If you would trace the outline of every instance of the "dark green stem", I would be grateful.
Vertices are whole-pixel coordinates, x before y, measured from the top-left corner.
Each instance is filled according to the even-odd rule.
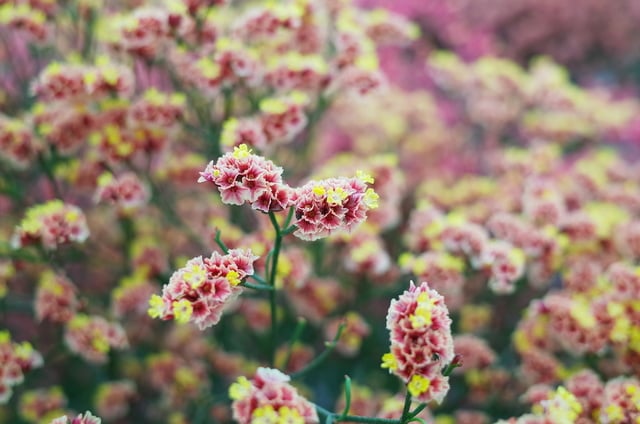
[[[268,285],[274,289],[270,292],[269,297],[271,320],[271,329],[270,340],[271,344],[270,349],[270,362],[273,367],[275,361],[275,353],[277,345],[276,335],[277,331],[277,324],[276,285],[276,277],[278,261],[281,248],[283,235],[282,236],[280,225],[279,225],[274,212],[269,212],[269,217],[276,233],[274,246],[271,252],[271,267],[268,280]]]
[[[410,413],[411,401],[411,395],[409,391],[407,391],[405,398],[401,420],[402,423],[405,423],[409,417]]]

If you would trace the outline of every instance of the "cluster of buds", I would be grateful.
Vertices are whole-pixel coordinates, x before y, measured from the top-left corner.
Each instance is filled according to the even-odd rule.
[[[245,377],[240,377],[229,389],[229,395],[232,401],[233,418],[240,424],[248,424],[256,422],[288,422],[297,424],[310,423],[320,423],[314,406],[297,392],[295,388],[289,384],[290,377],[277,370],[262,367],[257,370],[253,380],[249,380]]]
[[[197,257],[189,260],[185,266],[174,272],[169,281],[163,288],[162,296],[153,295],[149,301],[150,307],[148,313],[153,318],[159,318],[164,320],[173,319],[179,323],[193,322],[202,330],[214,325],[219,321],[224,310],[234,300],[238,297],[242,290],[240,285],[245,278],[254,274],[253,262],[257,259],[249,250],[233,249],[223,256],[214,251],[210,258]]]
[[[0,369],[0,404],[7,403],[11,397],[13,387],[21,383],[24,379],[24,375],[32,369],[42,366],[43,362],[43,358],[28,342],[24,342],[17,344],[12,342],[10,335],[7,331],[0,331]]]
[[[19,248],[34,243],[39,243],[46,249],[51,250],[55,249],[60,245],[72,242],[82,243],[89,237],[89,231],[84,214],[78,207],[64,203],[60,200],[53,200],[46,203],[34,206],[27,210],[26,215],[17,227],[12,239],[12,247]]]
[[[387,328],[390,332],[390,352],[382,356],[382,366],[400,378],[407,386],[408,391],[414,399],[425,403],[434,400],[441,403],[449,389],[448,376],[443,376],[443,371],[454,359],[454,347],[451,331],[451,321],[443,297],[423,283],[416,287],[412,281],[409,288],[397,299],[392,299],[387,316]]]

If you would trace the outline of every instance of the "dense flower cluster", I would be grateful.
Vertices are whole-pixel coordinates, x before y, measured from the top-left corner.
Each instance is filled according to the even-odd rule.
[[[233,418],[240,424],[248,424],[258,422],[288,422],[297,424],[312,423],[320,423],[315,408],[289,384],[290,377],[275,369],[258,368],[253,379],[249,380],[241,376],[229,389],[229,395],[233,401],[232,407],[233,411]]]
[[[425,282],[416,287],[412,281],[409,288],[397,299],[392,299],[387,316],[387,328],[390,332],[390,353],[385,354],[382,359],[382,367],[395,374],[407,384],[407,388],[413,398],[421,402],[437,401],[441,403],[449,389],[448,377],[442,374],[443,369],[454,359],[454,347],[451,331],[451,320],[442,296],[432,289]]]
[[[235,148],[233,153],[227,153],[215,162],[210,162],[204,171],[200,173],[199,182],[209,181],[216,185],[220,192],[224,203],[235,205],[240,205],[246,202],[250,203],[252,208],[264,212],[285,210],[291,203],[292,189],[282,181],[282,168],[277,166],[272,162],[254,154],[244,144]]]
[[[374,180],[364,173],[354,178],[333,178],[317,181],[312,181],[295,190],[292,199],[292,203],[295,210],[295,224],[297,228],[293,234],[304,240],[315,240],[329,235],[337,231],[350,231],[365,220],[367,211],[378,207],[378,196],[375,191],[366,185]]]
[[[152,318],[173,319],[180,323],[192,322],[202,330],[216,324],[220,319],[225,308],[238,297],[242,290],[240,286],[244,279],[254,274],[253,262],[258,258],[252,254],[250,250],[233,249],[223,256],[215,252],[208,258],[197,257],[189,260],[186,264],[172,275],[168,283],[163,288],[162,296],[153,295],[149,301],[149,314]]]

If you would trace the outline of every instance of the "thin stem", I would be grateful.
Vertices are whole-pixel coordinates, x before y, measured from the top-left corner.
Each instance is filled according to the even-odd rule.
[[[318,405],[314,405],[318,414],[327,417],[325,423],[339,422],[343,421],[364,423],[379,424],[402,424],[400,420],[392,419],[377,418],[373,417],[356,416],[350,415],[342,416],[329,411],[323,408]]]
[[[342,413],[339,418],[339,419],[348,415],[349,411],[351,407],[351,380],[349,376],[345,374],[345,406]]]
[[[427,404],[426,403],[422,403],[414,410],[409,414],[407,418],[409,421],[413,419],[424,410],[427,406]]]
[[[281,229],[273,212],[269,212],[270,219],[276,233],[276,235],[271,257],[271,269],[268,278],[268,285],[274,289],[269,293],[269,297],[271,320],[271,328],[270,339],[271,343],[270,350],[270,362],[273,366],[275,362],[275,353],[277,345],[276,335],[277,331],[277,323],[276,286],[276,273],[281,246],[283,237],[281,233]]]
[[[338,329],[334,338],[331,342],[326,343],[326,349],[303,369],[291,374],[291,378],[298,378],[307,373],[321,364],[329,355],[335,348],[340,337],[345,327],[345,323],[341,323]]]
[[[220,229],[216,229],[215,241],[216,243],[221,249],[225,254],[228,254],[229,250],[225,243],[222,241],[221,236],[221,231]]]
[[[241,283],[240,286],[260,291],[267,291],[272,292],[276,290],[272,287],[264,284],[255,284],[249,283],[245,281],[245,282]]]
[[[409,417],[411,404],[411,395],[409,391],[407,391],[405,398],[401,420],[402,423],[405,423]]]
[[[296,325],[294,332],[288,347],[287,353],[284,360],[281,369],[286,370],[292,355],[293,346],[296,344],[299,339],[306,324],[306,320],[303,318],[299,318]]]

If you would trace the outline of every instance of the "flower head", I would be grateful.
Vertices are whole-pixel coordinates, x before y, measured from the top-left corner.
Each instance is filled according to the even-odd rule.
[[[319,422],[316,411],[312,404],[299,394],[295,388],[289,384],[290,377],[275,369],[259,367],[253,380],[249,380],[245,377],[239,377],[229,390],[229,395],[233,401],[232,405],[233,417],[239,424],[268,423],[287,423],[302,424]]]
[[[413,398],[421,402],[427,402],[434,400],[441,402],[449,388],[448,377],[442,375],[442,369],[454,359],[453,342],[450,328],[451,322],[443,297],[423,283],[417,287],[411,282],[410,287],[397,299],[392,300],[387,316],[387,327],[391,333],[390,337],[391,341],[390,352],[383,355],[382,366],[402,379]]]

